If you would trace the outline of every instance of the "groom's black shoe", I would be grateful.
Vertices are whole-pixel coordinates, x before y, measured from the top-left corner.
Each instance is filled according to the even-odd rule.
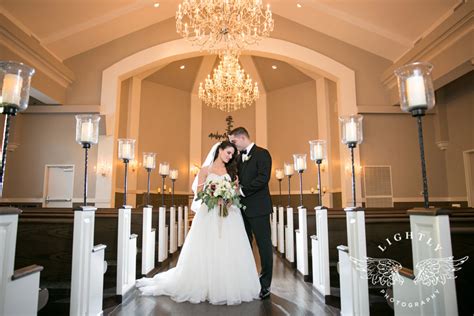
[[[269,298],[271,293],[269,288],[263,288],[262,286],[259,296],[261,300],[263,300]]]

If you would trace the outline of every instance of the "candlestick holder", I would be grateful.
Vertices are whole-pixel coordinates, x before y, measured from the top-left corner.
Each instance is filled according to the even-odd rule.
[[[288,203],[287,207],[291,207],[291,178],[294,173],[294,169],[293,164],[284,162],[284,173],[288,178]]]
[[[300,187],[300,207],[303,207],[303,173],[306,169],[307,168],[306,159],[306,154],[295,154],[293,155],[294,159],[294,169],[299,173]]]
[[[88,176],[88,151],[91,147],[92,144],[97,144],[98,142],[99,127],[100,115],[76,115],[76,142],[82,145],[85,153],[84,166],[84,180],[83,205],[87,207]]]
[[[162,188],[161,192],[162,192],[161,196],[162,200],[162,206],[165,207],[165,199],[164,201],[165,195],[165,180],[167,176],[165,175],[161,175],[162,179]]]
[[[159,174],[161,175],[162,179],[162,206],[166,207],[165,206],[165,196],[164,196],[166,192],[165,184],[165,180],[167,176],[168,176],[170,172],[170,168],[169,163],[165,162],[161,162],[159,166]]]
[[[0,83],[2,83],[1,90],[0,111],[4,116],[4,128],[2,138],[2,153],[0,171],[0,198],[3,194],[3,189],[5,176],[7,152],[11,121],[11,117],[16,116],[17,113],[27,110],[30,91],[30,86],[31,78],[35,72],[34,69],[21,63],[12,61],[0,61]]]
[[[326,159],[326,141],[324,140],[312,140],[314,141],[309,141],[310,147],[311,160],[315,162],[317,166],[318,180],[318,205],[322,207],[322,197],[321,174],[321,165],[324,159]]]
[[[352,194],[353,202],[353,206],[356,207],[356,185],[355,178],[354,155],[354,150],[357,146],[357,144],[361,144],[363,140],[362,125],[363,115],[352,115],[350,116],[342,116],[339,118],[341,129],[341,139],[343,143],[347,145],[350,150],[351,158],[351,169],[352,173],[351,180]]]
[[[175,206],[174,200],[175,194],[175,182],[178,178],[178,171],[177,169],[174,169],[170,170],[170,178],[172,182],[171,194],[172,198],[172,206]]]
[[[422,118],[427,110],[433,109],[435,102],[435,98],[433,85],[431,75],[433,68],[431,64],[423,62],[417,62],[400,67],[395,71],[398,81],[400,104],[402,111],[411,113],[417,120],[418,137],[420,156],[423,186],[424,208],[429,208],[429,199],[428,184],[424,148],[423,135]]]
[[[282,196],[281,187],[281,183],[284,177],[284,173],[283,169],[276,169],[275,172],[276,179],[278,180],[279,186],[279,206],[283,205],[282,204]]]
[[[124,164],[124,202],[123,207],[127,206],[127,194],[128,182],[127,178],[128,174],[128,166],[130,161],[134,159],[135,155],[135,147],[134,149],[135,144],[135,140],[133,139],[118,139],[118,158],[122,160]]]
[[[156,153],[150,152],[144,152],[143,155],[143,166],[145,169],[147,173],[147,190],[146,205],[151,208],[150,195],[150,187],[151,173],[154,168],[155,170],[156,162]]]

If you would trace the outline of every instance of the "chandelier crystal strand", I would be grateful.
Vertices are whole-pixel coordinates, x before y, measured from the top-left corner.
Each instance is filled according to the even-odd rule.
[[[245,108],[257,100],[259,96],[259,91],[257,83],[252,84],[252,80],[248,74],[246,75],[243,69],[241,68],[236,55],[227,54],[222,56],[221,60],[217,68],[215,68],[211,79],[211,74],[205,79],[204,84],[201,81],[199,88],[199,98],[208,106],[227,112],[235,111],[241,108]]]
[[[247,46],[259,42],[263,37],[267,37],[273,30],[274,26],[274,22],[270,8],[268,3],[265,10],[261,0],[184,0],[178,7],[176,14],[176,28],[178,33],[186,39],[199,46],[212,52],[221,52],[226,51],[239,52]]]

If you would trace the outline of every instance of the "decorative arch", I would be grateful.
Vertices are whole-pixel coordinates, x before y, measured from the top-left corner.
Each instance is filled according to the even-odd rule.
[[[114,165],[116,159],[115,150],[118,131],[118,113],[117,109],[119,104],[121,81],[130,77],[177,60],[203,55],[202,51],[184,39],[180,39],[159,44],[138,52],[119,61],[104,70],[102,74],[101,105],[101,114],[106,115],[107,136],[101,136],[98,148],[98,161],[104,161]],[[329,78],[337,83],[338,111],[339,115],[357,114],[355,74],[353,70],[338,62],[314,50],[284,40],[268,38],[246,50],[248,54],[281,60]],[[96,184],[96,207],[113,207],[115,191],[115,172],[109,177],[97,177]],[[341,186],[343,204],[348,202],[349,193],[344,174],[344,164],[341,162]],[[348,150],[340,143],[340,159],[345,162],[348,157]],[[200,138],[197,145],[191,138],[191,156],[193,150],[201,150]],[[191,130],[193,127],[193,116],[191,122]],[[358,151],[355,160],[359,160]]]

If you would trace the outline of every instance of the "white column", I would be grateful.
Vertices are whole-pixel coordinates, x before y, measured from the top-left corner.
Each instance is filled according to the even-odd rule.
[[[394,299],[403,302],[416,302],[421,303],[422,301],[426,303],[417,307],[410,308],[401,304],[394,304],[395,315],[431,315],[435,316],[448,315],[458,316],[455,281],[453,272],[450,267],[451,263],[445,261],[446,258],[452,257],[452,252],[451,235],[448,211],[441,209],[414,209],[408,211],[410,218],[411,238],[413,262],[413,271],[414,277],[419,277],[423,267],[422,260],[429,260],[435,261],[444,258],[445,260],[438,263],[440,267],[439,273],[447,278],[444,285],[440,283],[427,286],[421,282],[415,283],[413,279],[402,276],[404,280],[403,284],[396,282],[393,287],[393,293]],[[456,266],[462,269],[462,263],[457,263]],[[460,260],[468,258],[452,258]],[[428,303],[426,298],[431,298]]]
[[[278,241],[278,251],[282,254],[284,253],[285,249],[284,227],[284,208],[280,206],[278,209],[278,229],[277,233]]]
[[[300,206],[298,209],[298,224],[299,228],[296,231],[296,254],[297,270],[304,276],[309,275],[308,256],[308,244],[307,221],[307,212],[306,208]]]
[[[136,271],[136,249],[137,235],[131,233],[131,207],[123,207],[118,210],[119,215],[118,224],[117,262],[117,279],[116,294],[122,296],[126,295],[135,285]]]
[[[176,252],[177,248],[177,234],[176,215],[176,209],[173,205],[171,208],[170,206],[170,225],[169,223],[170,231],[170,240],[169,253],[173,253]]]
[[[329,245],[328,224],[327,209],[322,207],[315,207],[316,215],[316,229],[317,235],[311,236],[312,246],[312,251],[313,283],[314,287],[324,296],[330,295],[330,280],[329,257]]]
[[[101,245],[93,246],[94,238],[94,234],[95,214],[96,208],[84,206],[80,209],[75,210],[74,215],[73,247],[72,260],[71,293],[70,315],[102,315],[103,284],[104,274],[106,270],[106,262],[104,261],[106,245]]]
[[[348,243],[348,251],[349,261],[345,260],[339,262],[339,267],[344,273],[340,273],[341,299],[341,306],[345,306],[349,309],[341,310],[341,314],[348,315],[369,315],[369,300],[367,272],[359,271],[355,264],[351,264],[351,258],[362,261],[366,261],[366,245],[365,222],[365,216],[363,208],[345,208]],[[342,277],[350,274],[349,281]],[[339,251],[340,258],[344,256],[343,252]],[[345,295],[341,295],[344,291]]]
[[[185,206],[184,209],[184,240],[185,240],[189,230],[189,210],[188,206]]]
[[[156,230],[152,228],[152,207],[144,207],[143,210],[142,236],[142,264],[141,271],[142,275],[146,275],[148,273],[154,268],[155,246],[155,240]]]
[[[159,208],[159,212],[158,233],[158,260],[159,262],[163,262],[168,256],[166,249],[167,249],[166,244],[167,239],[166,226],[166,208],[162,206],[162,207]]]
[[[4,207],[0,209],[0,315],[36,315],[38,307],[38,295],[40,272],[44,268],[40,266],[29,267],[31,274],[19,277],[15,277],[14,264],[18,222],[18,216],[22,211],[15,208]]]
[[[289,262],[294,263],[295,260],[294,255],[295,252],[294,247],[294,223],[293,212],[293,208],[289,207],[288,206],[286,210],[287,222],[287,226],[285,238],[285,254],[286,258]]]
[[[332,173],[332,169],[333,161],[331,151],[332,142],[331,133],[330,104],[328,96],[328,90],[327,79],[320,77],[316,81],[317,113],[318,139],[326,140],[327,146],[327,158],[324,162],[326,167],[324,171],[321,172],[321,180],[322,186],[328,188],[327,193],[323,195],[322,205],[332,208],[332,192],[333,188]],[[334,127],[337,131],[338,126]]]
[[[184,240],[184,236],[183,217],[183,208],[184,207],[180,206],[178,208],[178,247],[181,247],[183,244]]]
[[[200,82],[203,82],[212,71],[217,57],[213,55],[207,55],[209,56],[204,56],[194,83],[191,95],[190,120],[190,167],[195,164],[201,166],[202,128],[202,102],[198,96],[199,86]],[[189,188],[190,188],[194,179],[191,175],[189,178]]]

